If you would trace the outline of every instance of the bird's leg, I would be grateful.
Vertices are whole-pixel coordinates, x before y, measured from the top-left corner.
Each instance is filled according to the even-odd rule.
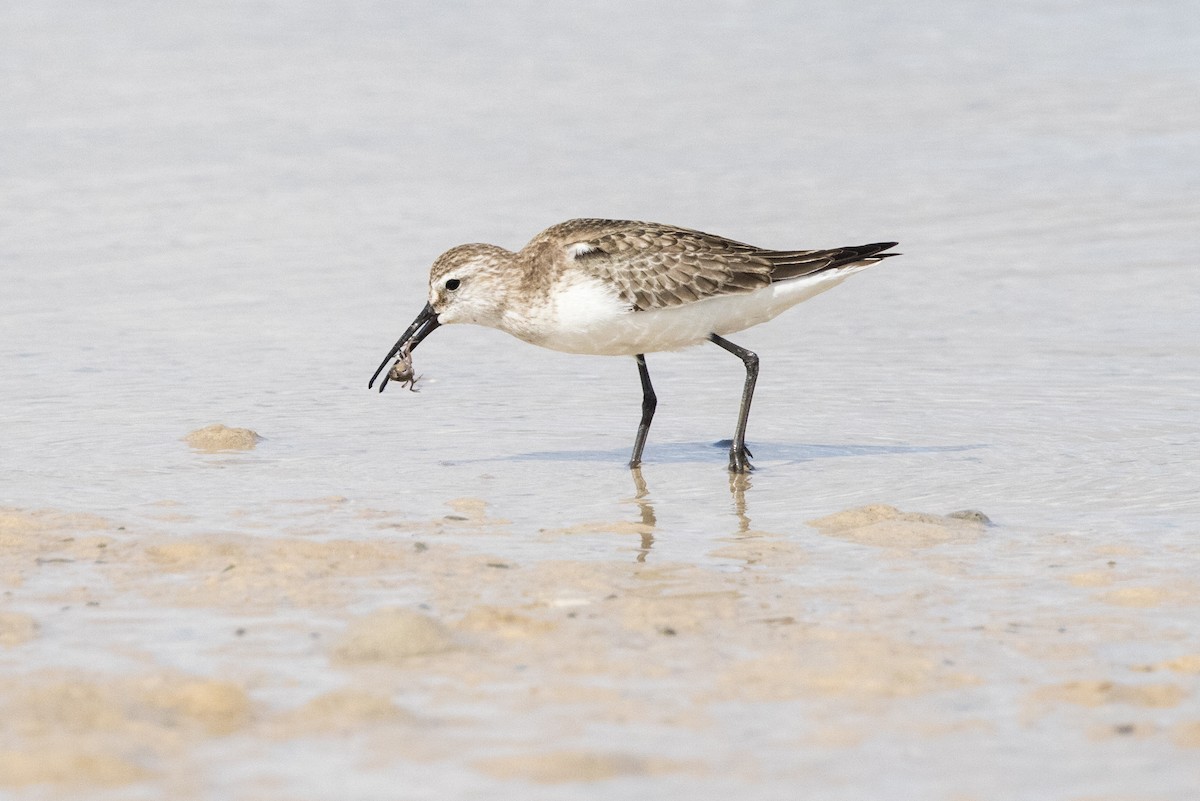
[[[635,356],[638,367],[643,392],[642,413],[629,466],[632,470],[640,467],[643,453],[650,426],[657,404],[657,399],[649,377],[644,354],[639,354]]]
[[[708,337],[710,341],[740,358],[744,363],[746,370],[746,376],[736,431],[731,445],[729,466],[730,472],[743,473],[753,469],[749,460],[752,456],[745,445],[745,435],[749,411],[758,374],[759,358],[755,353],[734,344],[712,332]]]

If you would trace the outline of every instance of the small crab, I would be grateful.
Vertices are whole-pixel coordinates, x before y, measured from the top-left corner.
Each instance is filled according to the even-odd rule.
[[[404,347],[398,352],[398,357],[387,374],[388,380],[399,382],[402,387],[406,387],[413,392],[418,392],[417,383],[421,378],[414,374],[412,358],[409,347]]]

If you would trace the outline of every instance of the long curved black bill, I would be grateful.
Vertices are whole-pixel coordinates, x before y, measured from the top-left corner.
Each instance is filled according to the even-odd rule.
[[[407,345],[410,353],[430,333],[440,325],[437,313],[428,302],[413,322],[397,341],[372,376],[368,384],[368,388],[372,388],[375,381],[391,360]],[[389,376],[385,374],[378,391],[383,392],[389,380]]]

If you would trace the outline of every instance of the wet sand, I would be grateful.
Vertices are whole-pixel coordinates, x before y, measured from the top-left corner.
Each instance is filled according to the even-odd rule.
[[[613,792],[652,785],[707,798],[712,788],[808,783],[841,753],[865,752],[882,742],[903,743],[917,762],[927,753],[970,755],[1011,728],[1037,742],[1083,742],[1082,754],[1156,753],[1200,765],[1200,650],[1184,619],[1200,608],[1200,583],[1191,574],[1146,568],[1136,550],[1057,534],[1058,545],[1076,553],[1069,565],[1041,561],[1033,571],[978,514],[912,513],[881,505],[851,509],[778,532],[745,529],[713,540],[708,565],[656,560],[653,522],[597,521],[571,529],[520,533],[534,538],[621,538],[623,556],[521,562],[494,545],[513,534],[479,499],[458,498],[441,518],[412,522],[399,510],[361,507],[347,498],[322,498],[234,516],[240,523],[221,532],[179,537],[170,527],[47,510],[4,509],[0,516],[5,612],[1,616],[0,787],[57,799],[108,788],[119,797],[193,797],[225,788],[243,797],[311,797],[289,775],[287,761],[305,753],[335,754],[355,776],[349,785],[374,798],[397,777],[427,775],[429,786],[537,795],[531,788],[598,783]],[[919,571],[940,579],[896,593],[837,567],[838,552],[852,552],[884,571]],[[1058,588],[1066,602],[1014,615],[1009,603],[1030,577]],[[1168,657],[1149,664],[1100,658],[1153,640]],[[963,797],[989,798],[962,775],[943,784]],[[746,497],[734,486],[730,501],[745,510]],[[335,536],[354,520],[355,538]]]

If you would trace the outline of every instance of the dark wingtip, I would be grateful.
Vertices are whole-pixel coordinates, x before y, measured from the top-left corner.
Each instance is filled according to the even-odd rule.
[[[897,253],[887,253],[881,252],[896,246],[899,242],[882,242],[842,248],[827,252],[833,256],[830,262],[822,267],[821,271],[859,263],[875,263],[885,258],[901,255]]]
[[[884,256],[901,255],[894,253],[883,253],[881,252],[897,246],[899,242],[879,242],[860,246],[855,249],[864,253],[864,255],[879,255]]]
[[[904,254],[896,252],[879,252],[875,256],[879,259],[897,256]],[[881,251],[885,251],[897,246],[899,242],[889,242],[887,243],[877,243],[881,250]]]
[[[847,249],[856,254],[852,260],[859,260],[875,262],[891,257],[900,255],[902,254],[883,252],[898,245],[898,242],[879,242],[855,247]],[[851,259],[847,258],[844,263],[853,263]]]

